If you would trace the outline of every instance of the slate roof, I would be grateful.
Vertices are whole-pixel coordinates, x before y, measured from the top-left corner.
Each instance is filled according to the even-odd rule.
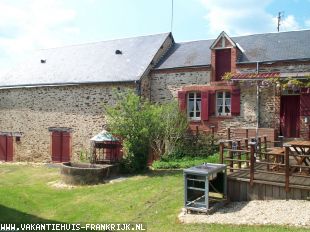
[[[275,33],[270,33],[233,37],[230,38],[244,50],[243,54],[239,57],[237,62],[242,63],[261,61],[263,62],[272,61],[303,59],[310,59],[310,48],[309,44],[310,38],[310,30],[304,30],[300,31],[296,31]],[[206,66],[211,64],[211,52],[210,47],[215,39],[210,40],[204,40],[180,43],[176,43],[156,67],[156,69],[166,69],[182,67],[199,66]]]
[[[27,86],[67,84],[86,83],[111,82],[119,82],[139,80],[148,67],[154,57],[170,33],[160,34],[122,39],[98,42],[71,46],[40,50],[27,60],[0,78],[0,87],[21,86]],[[123,53],[119,55],[114,53],[117,49]],[[46,63],[41,63],[41,60],[46,60]]]

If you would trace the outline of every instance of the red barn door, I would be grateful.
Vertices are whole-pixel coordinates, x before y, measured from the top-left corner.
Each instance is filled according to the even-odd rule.
[[[0,160],[3,161],[13,161],[13,137],[11,136],[4,135],[0,135]]]
[[[281,96],[280,113],[280,127],[281,133],[284,137],[293,138],[299,137],[299,129],[300,103],[300,97],[297,95],[289,95],[285,96]]]
[[[68,132],[57,131],[53,131],[52,134],[52,161],[57,162],[66,162],[70,161],[71,147],[71,134]]]

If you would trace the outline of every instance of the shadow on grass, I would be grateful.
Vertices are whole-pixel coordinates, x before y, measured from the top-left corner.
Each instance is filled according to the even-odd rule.
[[[1,215],[0,219],[0,223],[48,223],[52,224],[59,223],[64,223],[62,222],[57,221],[53,220],[50,220],[38,217],[37,216],[22,212],[15,209],[9,208],[5,206],[1,205],[0,206],[0,215]]]

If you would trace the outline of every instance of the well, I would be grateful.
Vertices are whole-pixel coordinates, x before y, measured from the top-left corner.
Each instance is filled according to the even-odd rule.
[[[61,165],[61,172],[62,180],[67,184],[79,185],[88,184],[95,184],[104,183],[107,179],[116,175],[117,175],[118,171],[118,165],[116,164],[112,165],[108,164],[100,165],[101,164],[74,163],[70,162],[66,162]]]

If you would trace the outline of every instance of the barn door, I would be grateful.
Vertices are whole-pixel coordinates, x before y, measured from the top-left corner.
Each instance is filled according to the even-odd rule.
[[[57,131],[53,131],[52,134],[52,161],[57,162],[66,162],[70,161],[71,147],[71,135],[69,132]]]
[[[299,129],[300,103],[300,96],[296,95],[289,95],[285,96],[281,96],[280,114],[280,118],[281,128],[280,126],[281,133],[284,137],[293,138],[299,137]]]
[[[0,135],[0,161],[13,161],[13,137],[11,136],[4,135]]]

